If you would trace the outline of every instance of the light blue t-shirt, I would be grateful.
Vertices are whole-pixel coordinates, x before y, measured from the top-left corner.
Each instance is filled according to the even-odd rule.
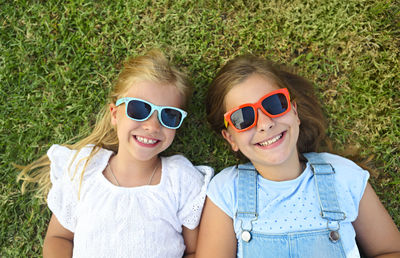
[[[308,162],[306,168],[298,178],[292,180],[279,182],[268,180],[259,175],[257,188],[258,192],[257,209],[259,216],[257,220],[253,222],[253,230],[267,234],[288,233],[302,231],[322,229],[326,229],[327,223],[320,215],[320,208],[312,172]],[[320,153],[322,159],[331,164],[335,170],[335,187],[338,199],[340,209],[346,214],[346,219],[340,223],[342,234],[342,242],[347,257],[359,257],[358,250],[355,241],[355,232],[351,223],[357,218],[359,203],[362,197],[369,177],[369,173],[358,166],[354,162],[339,156],[327,153]],[[235,213],[237,209],[237,202],[238,172],[236,167],[228,167],[223,170],[214,177],[209,185],[207,195],[218,207],[234,220],[234,229],[238,240],[241,232],[239,222],[235,221]]]

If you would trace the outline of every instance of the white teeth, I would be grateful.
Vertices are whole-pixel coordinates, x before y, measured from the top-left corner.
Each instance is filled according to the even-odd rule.
[[[261,143],[258,144],[262,146],[267,146],[274,143],[280,139],[281,137],[282,139],[283,134],[281,134],[271,139]]]
[[[140,142],[146,144],[153,144],[157,142],[158,141],[146,138],[140,136],[136,136],[136,139]]]

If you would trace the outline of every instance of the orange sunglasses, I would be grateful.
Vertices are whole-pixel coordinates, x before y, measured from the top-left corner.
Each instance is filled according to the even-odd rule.
[[[271,92],[262,97],[257,103],[247,103],[233,109],[224,114],[224,122],[226,129],[229,124],[238,132],[242,132],[250,129],[256,125],[258,109],[261,109],[263,113],[272,118],[280,117],[289,112],[291,108],[289,92],[288,92],[287,88],[282,88]]]

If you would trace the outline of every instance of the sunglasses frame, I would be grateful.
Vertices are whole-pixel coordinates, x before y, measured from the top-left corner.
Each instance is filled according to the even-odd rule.
[[[151,103],[142,99],[129,97],[123,97],[125,98],[121,98],[116,101],[116,106],[120,106],[123,102],[125,105],[125,113],[127,117],[135,121],[140,121],[138,122],[144,121],[150,118],[152,114],[156,111],[158,112],[158,119],[161,125],[167,128],[172,129],[177,129],[181,126],[183,121],[187,115],[187,112],[181,109],[175,107],[167,106],[159,106]],[[137,119],[129,116],[128,113],[128,105],[131,100],[139,101],[149,105],[151,108],[151,110],[149,114],[146,118],[142,119]],[[174,127],[168,126],[162,121],[161,112],[161,111],[165,109],[172,109],[178,111],[182,116],[181,120],[178,126]]]
[[[291,109],[291,105],[289,92],[287,88],[280,88],[269,93],[260,98],[256,103],[247,103],[239,106],[229,111],[224,114],[224,124],[227,129],[229,124],[230,124],[235,131],[238,132],[242,132],[250,129],[254,127],[257,123],[258,118],[258,114],[257,109],[261,109],[264,114],[271,118],[274,118],[282,116],[289,112]],[[273,115],[267,112],[262,105],[262,101],[271,96],[277,94],[282,94],[285,96],[286,100],[288,103],[288,108],[283,112],[277,115]],[[250,107],[253,109],[254,113],[254,121],[249,127],[242,129],[237,129],[233,124],[231,120],[231,115],[238,110],[243,108],[246,107]]]

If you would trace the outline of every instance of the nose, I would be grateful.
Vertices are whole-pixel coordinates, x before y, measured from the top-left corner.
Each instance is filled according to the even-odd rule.
[[[143,123],[143,128],[148,131],[153,132],[158,132],[160,129],[162,125],[161,125],[159,120],[158,117],[158,111],[154,111],[154,113],[146,120],[141,122]]]
[[[257,112],[257,123],[256,125],[257,131],[262,131],[270,129],[275,125],[275,120],[266,115],[261,109],[258,109]]]

